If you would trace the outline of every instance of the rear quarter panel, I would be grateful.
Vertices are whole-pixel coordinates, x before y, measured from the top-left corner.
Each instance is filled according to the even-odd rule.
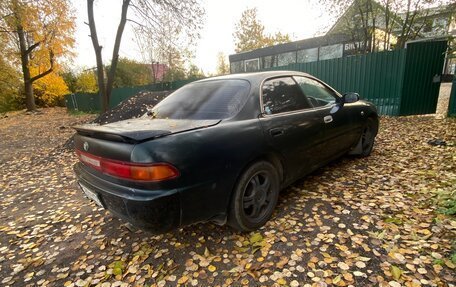
[[[182,225],[191,222],[208,220],[215,215],[225,213],[228,206],[233,188],[240,171],[252,160],[262,154],[265,147],[261,128],[258,119],[237,121],[222,121],[219,125],[198,130],[180,133],[153,140],[136,145],[132,153],[132,161],[139,162],[167,162],[173,164],[180,172],[180,177],[171,183],[181,189],[180,193],[182,209]]]

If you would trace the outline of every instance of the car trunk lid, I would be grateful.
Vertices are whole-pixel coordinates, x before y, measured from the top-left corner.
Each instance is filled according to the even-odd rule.
[[[137,118],[102,125],[98,124],[88,124],[76,126],[74,127],[77,131],[79,135],[111,141],[117,141],[134,143],[187,131],[194,130],[216,125],[222,120],[187,120],[165,119]]]

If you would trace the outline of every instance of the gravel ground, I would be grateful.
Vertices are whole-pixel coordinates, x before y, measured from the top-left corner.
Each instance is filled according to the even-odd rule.
[[[112,109],[102,114],[93,121],[95,123],[104,124],[137,117],[144,115],[148,109],[150,109],[162,100],[173,91],[150,92],[144,91],[122,102],[118,105]]]
[[[92,120],[93,123],[104,124],[115,122],[122,120],[140,117],[171,93],[173,91],[166,91],[154,92],[144,91],[123,101],[113,108],[104,113],[101,114]],[[74,140],[72,135],[65,143],[62,148],[67,151],[72,151],[74,148]]]
[[[282,193],[273,219],[257,232],[241,233],[209,223],[196,224],[161,235],[150,235],[141,231],[131,232],[122,222],[88,201],[76,187],[72,166],[76,161],[74,154],[61,148],[73,132],[70,128],[74,124],[93,120],[94,116],[70,116],[64,109],[54,108],[37,115],[29,115],[19,112],[0,119],[0,190],[1,194],[0,225],[0,286],[455,286],[456,239],[456,221],[451,209],[442,203],[445,198],[455,201],[456,179],[456,119],[437,119],[433,116],[382,118],[380,131],[373,154],[367,159],[345,157],[295,183]],[[428,140],[443,139],[447,145],[429,145]]]

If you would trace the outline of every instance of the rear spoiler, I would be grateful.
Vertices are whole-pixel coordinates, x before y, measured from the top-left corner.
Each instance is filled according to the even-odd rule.
[[[114,141],[117,141],[133,143],[141,142],[145,140],[157,138],[169,135],[216,125],[222,121],[220,120],[183,120],[161,119],[143,119],[139,118],[137,119],[126,120],[103,125],[97,124],[87,124],[75,126],[74,129],[81,135]]]
[[[113,130],[107,129],[103,129],[102,126],[96,126],[92,127],[90,126],[84,125],[82,126],[77,126],[73,127],[79,135],[85,136],[112,141],[120,142],[133,143],[137,143],[144,140],[164,136],[172,133],[169,131],[159,131],[155,130],[145,131],[135,131],[127,132],[123,131],[121,132]]]

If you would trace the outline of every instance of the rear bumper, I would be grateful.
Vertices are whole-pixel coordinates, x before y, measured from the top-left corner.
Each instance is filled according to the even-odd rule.
[[[143,190],[122,186],[102,179],[93,175],[87,171],[81,163],[77,163],[74,167],[78,182],[96,194],[104,207],[116,216],[125,220],[137,227],[155,233],[162,233],[180,226],[181,222],[181,209],[180,194],[178,190]]]

